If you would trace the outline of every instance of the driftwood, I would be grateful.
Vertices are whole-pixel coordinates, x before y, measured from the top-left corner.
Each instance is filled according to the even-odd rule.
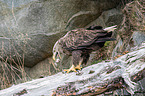
[[[79,72],[81,74],[76,74],[75,72],[64,74],[61,72],[57,74],[39,79],[34,80],[24,83],[16,85],[13,85],[12,87],[2,90],[0,90],[0,96],[21,96],[19,95],[28,96],[60,96],[74,95],[83,96],[87,96],[96,95],[104,93],[105,94],[117,89],[123,89],[127,90],[130,94],[134,94],[136,91],[137,93],[140,86],[138,82],[140,80],[144,78],[145,68],[145,43],[143,43],[142,46],[134,51],[128,53],[114,60],[103,62],[89,66],[84,68]],[[119,95],[123,95],[125,94],[121,94]]]
[[[77,80],[68,82],[63,85],[60,86],[54,91],[53,96],[62,95],[66,96],[71,95],[77,95],[86,96],[97,95],[102,93],[105,92],[123,88],[127,90],[130,94],[134,94],[134,92],[137,92],[139,88],[139,86],[136,82],[144,78],[145,77],[144,72],[145,74],[145,47],[143,42],[142,47],[141,47],[135,51],[129,53],[113,61],[113,60],[109,62],[102,62],[91,66],[83,69],[80,76],[76,76]]]

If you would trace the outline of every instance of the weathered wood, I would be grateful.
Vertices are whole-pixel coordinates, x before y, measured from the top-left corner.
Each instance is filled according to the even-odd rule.
[[[126,54],[114,60],[109,61],[111,62],[106,61],[83,68],[77,76],[75,72],[64,74],[61,72],[57,74],[43,78],[16,85],[6,89],[2,90],[0,90],[0,96],[11,96],[23,93],[24,96],[40,96],[42,95],[47,96],[51,96],[51,95],[55,96],[70,95],[89,96],[98,95],[103,93],[105,94],[110,93],[116,91],[116,89],[126,90],[131,94],[135,94],[135,92],[140,92],[137,90],[139,86],[136,82],[144,78],[145,66],[144,57],[145,59],[145,43],[143,43],[142,46],[137,49],[134,49],[137,51],[133,51]],[[23,92],[24,88],[26,90]]]
[[[93,65],[93,67],[89,69],[91,71],[95,71],[91,73],[92,72],[84,73],[87,72],[82,70],[82,79],[74,81],[71,81],[60,86],[54,91],[53,96],[62,95],[77,95],[86,96],[97,95],[102,93],[111,91],[117,89],[125,88],[130,94],[134,94],[134,92],[136,92],[138,88],[138,84],[136,82],[144,78],[145,77],[144,72],[145,74],[145,63],[143,58],[145,58],[145,48],[143,47],[142,46],[139,50],[131,52],[113,61],[108,62],[104,62]],[[83,74],[87,74],[88,77],[83,78]],[[96,67],[95,68],[95,69],[92,68]],[[85,68],[84,70],[86,70]],[[93,76],[90,76],[91,75]]]

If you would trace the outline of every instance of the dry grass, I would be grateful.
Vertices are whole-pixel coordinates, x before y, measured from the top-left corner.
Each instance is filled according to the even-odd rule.
[[[1,45],[0,52],[1,53],[0,58],[1,59],[0,64],[0,89],[3,89],[9,87],[14,84],[19,84],[17,83],[28,81],[29,76],[26,73],[24,67],[24,62],[25,54],[24,56],[25,50],[25,46],[26,48],[27,41],[25,41],[29,38],[24,38],[28,36],[24,36],[21,32],[15,32],[15,33],[10,30],[12,28],[9,28],[9,25],[6,21],[5,23],[5,27],[6,25],[9,34],[11,34],[11,36],[9,36],[13,39],[12,40],[7,38],[10,38],[4,34],[2,38],[8,39],[10,41],[6,42],[1,41]],[[14,13],[14,6],[12,1],[12,7],[11,11],[6,9],[7,8],[6,6],[2,6],[2,12],[6,14],[2,15],[6,17],[2,17],[8,21],[10,21],[12,20],[8,17],[11,17],[11,13],[12,14],[14,21],[17,27],[17,20]],[[17,50],[16,45],[15,47],[15,42],[11,41],[14,39],[20,41],[20,39],[24,39],[23,40],[24,45],[22,47],[19,43],[18,46],[23,49],[23,53],[21,56]],[[13,58],[14,56],[15,58],[15,59]],[[9,54],[6,54],[7,53]]]
[[[0,63],[1,63],[0,66],[1,64],[0,69],[0,89],[3,89],[8,87],[12,85],[12,84],[16,84],[20,83],[18,81],[19,78],[20,82],[24,82],[27,81],[27,77],[28,77],[24,69],[24,60],[23,62],[24,58],[22,61],[18,54],[16,54],[17,56],[16,55],[17,60],[14,60],[13,57],[9,56],[8,55],[6,59],[5,59],[2,57],[1,56],[2,61]],[[8,62],[8,60],[13,60],[10,62]],[[16,51],[15,53],[17,53]],[[17,62],[19,63],[16,63]]]
[[[22,55],[21,56],[17,50],[15,45],[13,44],[15,43],[11,43],[9,44],[9,48],[10,49],[6,50],[5,49],[4,44],[5,46],[4,42],[2,42],[1,53],[0,60],[1,58],[0,67],[0,89],[3,89],[9,87],[14,84],[19,84],[17,83],[28,81],[28,77],[30,79],[28,75],[26,73],[24,67],[24,57],[25,59],[24,50]],[[9,51],[9,54],[5,54],[6,52],[7,51]],[[25,44],[24,46],[20,46],[22,47],[25,48]],[[15,55],[14,57],[12,56]],[[19,46],[21,45],[17,45]]]

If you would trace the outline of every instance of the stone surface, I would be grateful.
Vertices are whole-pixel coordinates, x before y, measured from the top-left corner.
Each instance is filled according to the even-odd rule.
[[[88,25],[86,26],[95,25],[100,25],[104,27],[106,27],[116,25],[120,25],[121,21],[122,23],[123,18],[123,14],[120,9],[114,8],[113,9],[105,11],[100,15],[102,16],[100,16],[95,20]]]
[[[63,0],[57,1],[59,0],[24,0],[18,1],[20,0],[13,0],[12,2],[7,0],[0,0],[0,6],[1,4],[0,11],[1,9],[0,18],[0,31],[1,29],[0,36],[0,43],[2,47],[0,51],[1,57],[2,55],[1,59],[6,60],[7,57],[8,59],[8,63],[12,63],[23,64],[28,67],[32,67],[41,61],[52,55],[52,49],[53,45],[56,41],[58,39],[63,35],[63,32],[66,32],[66,28],[68,30],[80,27],[84,27],[91,22],[97,18],[104,10],[108,10],[115,7],[119,4],[120,0],[108,0],[109,1],[95,0]]]
[[[30,75],[28,76],[34,79],[39,78],[42,76],[44,77],[45,76],[52,75],[62,70],[59,70],[59,69],[55,67],[56,66],[52,64],[52,58],[48,58],[40,62],[32,68],[28,68],[28,70],[26,70],[26,73]]]
[[[131,51],[139,49],[138,48],[142,43],[143,42],[145,41],[145,34],[143,32],[139,31],[133,31],[130,37],[129,35],[127,40],[129,41],[123,40],[120,38],[119,37],[118,42],[113,50],[112,55],[112,57],[119,55],[121,55],[123,51]],[[126,47],[124,46],[127,45]]]
[[[142,44],[143,41],[145,41],[145,33],[138,31],[134,31],[131,38],[132,41],[129,42],[133,42],[134,47],[135,46],[140,46],[138,45]]]

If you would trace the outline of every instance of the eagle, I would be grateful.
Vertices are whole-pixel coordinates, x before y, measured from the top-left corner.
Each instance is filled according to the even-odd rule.
[[[89,58],[92,51],[94,51],[98,50],[103,47],[105,42],[107,41],[111,41],[116,40],[110,36],[112,36],[112,32],[115,30],[117,25],[109,27],[108,27],[104,29],[103,28],[102,26],[91,26],[87,28],[80,28],[69,31],[61,38],[54,44],[53,51],[53,60],[56,60],[56,57],[59,57],[61,60],[61,54],[67,54],[72,55],[72,66],[68,69],[64,69],[64,71],[66,71],[68,73],[72,71],[77,72],[77,70],[81,70],[82,68],[82,64],[86,64]]]

